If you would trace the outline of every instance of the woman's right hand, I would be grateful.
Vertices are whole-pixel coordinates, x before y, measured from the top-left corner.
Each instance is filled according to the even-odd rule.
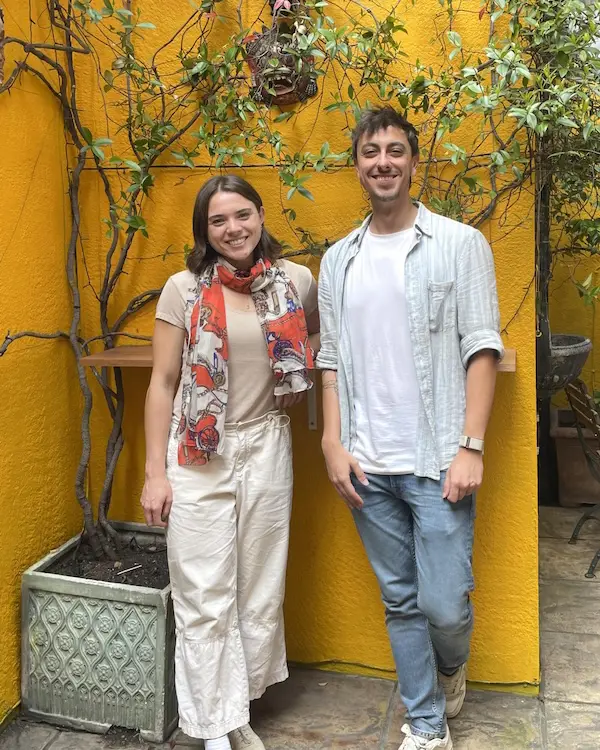
[[[173,499],[171,486],[166,476],[166,475],[153,478],[147,478],[144,484],[141,500],[141,504],[144,511],[145,520],[148,526],[166,527]]]

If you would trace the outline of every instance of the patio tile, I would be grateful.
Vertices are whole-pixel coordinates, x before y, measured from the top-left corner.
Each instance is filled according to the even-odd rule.
[[[559,540],[543,538],[539,540],[539,569],[541,581],[554,580],[563,580],[578,581],[592,585],[600,583],[600,564],[598,568],[597,577],[592,579],[586,579],[585,575],[596,551],[600,546],[600,537],[597,542],[589,541],[579,541],[576,545],[571,545],[565,540]]]
[[[546,630],[567,633],[578,633],[600,635],[600,586],[590,585],[587,578],[585,582],[565,581],[556,581],[540,582],[540,625],[542,630]]]
[[[50,750],[108,750],[108,748],[115,747],[114,743],[109,744],[109,739],[102,735],[98,735],[80,732],[65,732],[60,734],[57,740],[52,743]],[[120,743],[120,747],[124,750],[146,748],[138,743],[136,745],[130,744],[124,746]]]
[[[450,721],[450,726],[455,750],[542,750],[543,746],[541,732],[541,706],[536,698],[484,691],[468,691],[466,701],[459,717]],[[405,737],[400,732],[402,721],[399,716],[393,723],[385,750],[397,750],[399,742]]]
[[[174,750],[188,750],[191,748],[203,748],[204,746],[203,740],[190,737],[182,732],[181,730],[177,730],[171,739],[170,747]]]
[[[546,700],[583,703],[598,703],[600,699],[600,636],[594,635],[560,633],[541,631],[541,657],[543,680],[543,692]]]
[[[394,682],[341,674],[300,669],[294,669],[287,681],[268,690],[265,696],[252,706],[252,726],[270,750],[307,750],[348,748],[352,750],[371,750],[378,745],[385,722],[389,703],[393,693]]]
[[[59,731],[52,727],[42,724],[35,724],[27,723],[17,720],[7,727],[0,736],[0,750],[45,750],[49,743],[59,735]]]
[[[569,508],[542,506],[539,509],[539,538],[569,539],[577,522],[588,506],[583,506],[580,508]],[[600,522],[591,520],[585,523],[578,538],[585,540],[598,540],[600,544]],[[600,519],[600,511],[596,514]]]
[[[564,703],[558,703],[546,700],[545,709],[547,726],[548,750],[597,750],[600,746],[600,706]]]

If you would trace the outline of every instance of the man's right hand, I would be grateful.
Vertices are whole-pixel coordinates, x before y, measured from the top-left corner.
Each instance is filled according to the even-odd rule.
[[[359,509],[363,508],[363,502],[352,484],[350,476],[353,473],[361,484],[368,485],[368,481],[358,462],[342,445],[340,441],[329,441],[324,438],[322,442],[322,448],[329,477],[338,493],[350,509]]]
[[[159,477],[147,478],[144,485],[141,500],[141,504],[143,508],[147,526],[166,527],[172,503],[172,488],[165,475]]]

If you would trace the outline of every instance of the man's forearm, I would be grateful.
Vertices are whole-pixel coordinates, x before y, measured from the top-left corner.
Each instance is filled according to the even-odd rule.
[[[338,391],[337,372],[332,370],[324,370],[322,374],[322,399],[324,428],[323,433],[323,443],[334,443],[340,441],[341,431],[341,422]]]
[[[466,384],[466,412],[464,428],[465,435],[483,440],[493,405],[497,367],[497,357],[495,353],[489,350],[485,350],[475,355],[471,360],[467,371]]]

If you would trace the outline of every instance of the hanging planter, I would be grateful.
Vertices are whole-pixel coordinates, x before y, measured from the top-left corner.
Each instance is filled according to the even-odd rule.
[[[592,342],[585,336],[569,334],[551,334],[550,353],[547,368],[538,367],[537,380],[538,397],[547,398],[559,391],[579,376],[590,352],[592,347]]]

